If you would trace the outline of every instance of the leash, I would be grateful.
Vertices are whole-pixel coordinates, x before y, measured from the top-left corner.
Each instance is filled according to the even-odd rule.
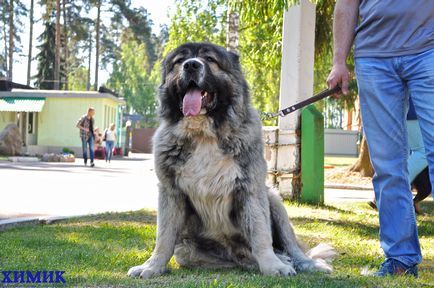
[[[341,91],[341,87],[338,85],[333,88],[324,90],[307,99],[286,108],[278,111],[279,112],[261,112],[261,120],[268,120],[278,116],[283,117],[297,110],[320,100],[338,92]]]

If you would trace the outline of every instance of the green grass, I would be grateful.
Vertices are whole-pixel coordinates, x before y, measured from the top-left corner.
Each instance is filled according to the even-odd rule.
[[[293,277],[275,277],[263,276],[258,273],[239,270],[223,270],[189,269],[179,268],[173,260],[170,263],[171,273],[150,280],[132,279],[125,275],[129,267],[141,264],[150,256],[155,242],[155,212],[144,210],[126,213],[113,213],[79,218],[50,225],[20,227],[0,233],[0,270],[63,270],[68,286],[98,287],[102,286],[133,287],[275,287],[429,287],[434,281],[434,201],[422,202],[422,208],[429,214],[418,218],[419,232],[425,261],[420,266],[420,278],[404,277],[379,279],[360,275],[361,268],[366,267],[373,271],[380,265],[383,259],[377,236],[378,232],[378,224],[376,212],[367,207],[365,203],[337,204],[333,206],[319,207],[288,203],[287,208],[298,236],[310,247],[322,242],[331,243],[341,254],[332,262],[335,270],[332,274],[312,273],[300,273]]]
[[[341,166],[348,166],[352,165],[356,162],[357,158],[358,157],[353,157],[335,156],[326,156],[324,159],[324,164],[327,165],[338,167]]]

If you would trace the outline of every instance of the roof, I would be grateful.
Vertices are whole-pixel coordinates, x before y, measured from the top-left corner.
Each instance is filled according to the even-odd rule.
[[[102,93],[95,91],[78,91],[56,90],[36,90],[16,89],[12,89],[12,91],[0,91],[0,98],[4,98],[8,97],[19,98],[33,99],[34,98],[103,98],[110,99],[116,101],[120,105],[125,105],[125,102],[123,98],[118,98],[110,93]]]
[[[10,97],[6,98],[0,99],[0,112],[41,112],[42,109],[45,103],[45,98],[19,98]]]

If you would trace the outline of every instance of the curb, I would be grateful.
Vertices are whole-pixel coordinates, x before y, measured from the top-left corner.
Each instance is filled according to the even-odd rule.
[[[10,156],[12,157],[8,157],[8,161],[13,162],[41,162],[41,160],[40,159],[36,157],[18,156]]]
[[[0,222],[0,232],[4,231],[8,229],[14,228],[19,226],[39,224],[39,218],[33,217],[22,217],[20,218],[14,218],[2,220]]]
[[[22,226],[31,225],[48,225],[62,221],[69,220],[74,218],[86,216],[87,215],[75,215],[73,216],[55,216],[27,217],[9,218],[11,219],[0,220],[0,232],[6,231],[6,230]]]
[[[333,183],[325,183],[324,186],[324,188],[333,189],[339,189],[354,190],[369,191],[373,191],[373,187],[371,186],[364,186],[347,184]]]

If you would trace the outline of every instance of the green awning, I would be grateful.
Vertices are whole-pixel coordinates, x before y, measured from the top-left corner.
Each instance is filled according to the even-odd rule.
[[[5,97],[0,99],[0,112],[41,112],[45,102],[45,98],[31,98],[9,97]]]

